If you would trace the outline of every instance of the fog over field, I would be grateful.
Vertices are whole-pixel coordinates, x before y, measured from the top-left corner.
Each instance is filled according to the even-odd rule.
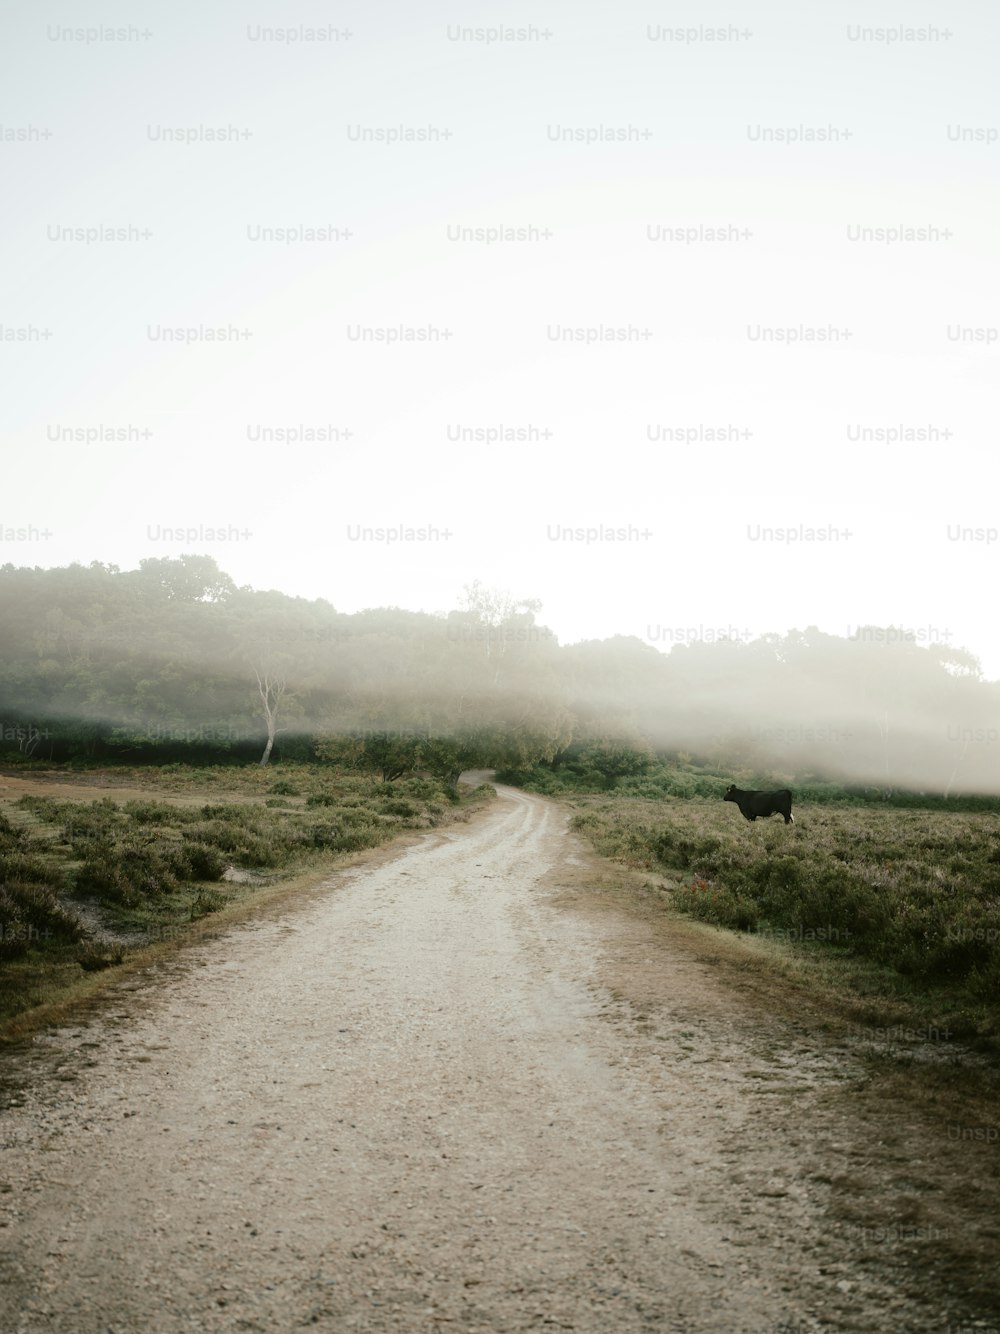
[[[167,738],[212,726],[248,741],[262,730],[252,666],[265,644],[286,684],[285,723],[311,737],[339,727],[452,730],[473,717],[544,755],[583,737],[621,738],[775,770],[946,790],[996,791],[1000,772],[1000,629],[992,608],[1000,545],[992,424],[998,346],[995,168],[1000,132],[993,63],[1000,17],[986,5],[865,7],[863,15],[773,2],[711,12],[650,7],[347,6],[128,6],[111,1],[82,16],[50,3],[6,9],[1,144],[9,205],[0,221],[5,299],[0,314],[5,470],[0,565],[53,571],[48,585],[5,575],[4,734],[75,718]],[[180,556],[208,557],[233,583],[329,607],[274,610],[284,630],[254,632],[265,597],[167,588]],[[511,590],[510,616],[468,607],[463,589]],[[95,561],[136,577],[75,582],[57,571]],[[495,643],[452,635],[456,616],[492,631]]]
[[[419,613],[393,607],[346,614],[327,602],[238,586],[210,557],[145,558],[137,570],[125,571],[97,563],[50,570],[0,569],[0,614],[10,636],[0,669],[4,748],[34,759],[119,758],[124,760],[316,758],[369,762],[385,776],[436,754],[446,775],[481,766],[521,769],[580,758],[613,782],[665,751],[676,762],[802,782],[835,781],[954,794],[997,791],[1000,685],[984,680],[976,658],[961,650],[917,646],[891,627],[863,626],[851,637],[830,636],[812,625],[781,635],[676,644],[668,654],[627,635],[562,645],[536,601],[473,582],[448,614]]]

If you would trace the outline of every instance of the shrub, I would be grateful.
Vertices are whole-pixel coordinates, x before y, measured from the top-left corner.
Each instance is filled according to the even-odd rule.
[[[254,807],[248,804],[232,804],[206,805],[201,808],[200,814],[203,819],[218,820],[240,823],[252,820],[254,815]]]
[[[169,854],[132,839],[96,844],[87,854],[76,875],[74,892],[79,896],[89,896],[124,906],[135,906],[145,897],[154,897],[177,890],[178,878]]]
[[[289,840],[275,835],[266,837],[254,827],[238,827],[232,822],[218,820],[207,824],[196,826],[191,832],[199,842],[221,850],[229,855],[230,860],[249,867],[273,867],[283,864],[288,858]]]
[[[329,807],[337,804],[336,799],[333,795],[327,792],[310,793],[306,800],[306,806],[320,806]]]
[[[129,827],[129,818],[112,801],[102,800],[91,804],[81,803],[59,803],[65,820],[62,831],[63,839],[75,847],[79,844],[85,845],[94,840],[106,840]]]
[[[0,852],[0,883],[16,880],[20,882],[62,888],[65,880],[65,875],[62,869],[54,869],[48,860],[31,851],[18,851]],[[29,841],[20,845],[28,850],[31,846]]]
[[[221,880],[227,868],[226,860],[219,854],[218,850],[200,842],[186,843],[186,851],[191,863],[192,871],[192,877],[201,880]]]
[[[227,901],[226,896],[220,892],[202,888],[191,903],[190,916],[192,921],[211,913],[217,911],[223,907]]]
[[[182,808],[176,808],[164,803],[140,800],[131,800],[124,803],[123,810],[135,824],[156,825],[182,823],[189,813]]]
[[[420,808],[415,802],[405,799],[395,799],[383,803],[383,811],[388,814],[411,818],[420,814]]]
[[[371,809],[364,807],[359,808],[345,808],[340,811],[340,818],[342,823],[351,827],[356,827],[380,823],[382,817]]]
[[[802,810],[802,821],[794,830],[781,825],[747,827],[728,823],[718,802],[650,802],[618,796],[600,801],[591,800],[571,823],[586,834],[599,852],[633,865],[654,864],[684,872],[687,883],[671,890],[675,906],[702,919],[735,929],[770,928],[804,938],[841,944],[925,985],[967,983],[982,990],[986,980],[1000,971],[1000,937],[995,828],[980,817],[952,811],[916,816],[907,811],[841,805]]]
[[[79,940],[84,932],[81,923],[60,904],[53,890],[47,885],[5,876],[0,887],[0,960],[13,960],[26,954],[30,948],[53,937],[70,942]]]
[[[227,862],[218,849],[202,842],[185,840],[182,844],[171,850],[170,861],[171,868],[178,879],[186,881],[196,881],[200,880],[217,881],[222,878],[227,867]]]
[[[76,956],[77,963],[86,971],[100,971],[107,968],[120,965],[124,959],[124,948],[119,945],[115,946],[100,944],[96,942],[87,942]]]
[[[392,784],[392,793],[407,795],[417,800],[432,801],[442,796],[443,792],[439,783],[432,779],[418,776],[411,776],[403,780]]]
[[[342,830],[329,844],[331,850],[341,852],[349,852],[377,846],[384,840],[380,830],[369,828],[365,829]]]
[[[0,853],[12,851],[22,851],[26,849],[29,843],[28,835],[21,829],[12,825],[4,815],[0,812]]]

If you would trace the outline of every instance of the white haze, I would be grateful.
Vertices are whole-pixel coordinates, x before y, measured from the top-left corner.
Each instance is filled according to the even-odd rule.
[[[655,646],[813,626],[843,637],[861,625],[899,626],[922,644],[969,647],[990,679],[1000,678],[1000,629],[993,608],[999,545],[994,429],[997,383],[997,12],[982,4],[837,7],[768,3],[711,10],[648,5],[449,6],[179,3],[105,5],[85,17],[58,4],[8,6],[3,22],[4,135],[3,324],[5,475],[0,561],[48,566],[97,559],[132,568],[144,557],[207,552],[240,583],[328,599],[343,612],[382,604],[445,611],[473,578],[543,601],[541,617],[564,641],[633,634]],[[348,328],[445,327],[453,336],[433,346],[386,347],[350,341]],[[390,145],[351,141],[353,126],[448,128],[447,141]],[[164,326],[251,329],[246,341],[170,346],[148,334]],[[583,346],[549,339],[550,327],[635,327],[639,341]],[[748,329],[850,329],[847,340],[791,347],[759,342]],[[449,229],[500,226],[548,229],[550,238],[489,244],[449,240]],[[588,145],[549,140],[550,127],[631,127],[648,138]],[[349,228],[351,239],[280,244],[249,239],[253,228]],[[760,143],[758,126],[850,129],[841,142]],[[351,438],[276,444],[250,438],[260,427],[348,428]],[[185,145],[154,138],[160,127],[233,126],[251,137]],[[101,226],[151,232],[134,241],[49,240],[50,229]],[[550,32],[531,41],[450,40],[457,28],[502,25]],[[448,431],[505,426],[551,433],[527,440],[455,442]],[[385,543],[351,535],[394,525],[450,532],[448,539]],[[133,441],[50,440],[50,431],[129,427],[151,434]],[[731,228],[732,241],[650,241],[648,228]],[[937,240],[852,241],[852,228],[936,228]],[[329,41],[252,41],[258,27],[336,29]],[[727,30],[727,41],[652,40],[662,26]],[[136,30],[131,41],[66,37],[77,23]],[[559,529],[631,531],[631,541],[552,540]],[[661,428],[736,431],[734,440],[663,439]],[[910,40],[851,36],[857,26],[937,32]],[[931,439],[851,439],[904,426]],[[800,541],[754,538],[765,529],[793,529]]]

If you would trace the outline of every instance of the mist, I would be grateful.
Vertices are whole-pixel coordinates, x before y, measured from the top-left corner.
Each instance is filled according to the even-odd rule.
[[[764,774],[786,782],[827,781],[948,794],[1000,792],[1000,685],[984,679],[977,659],[966,650],[916,644],[900,627],[862,626],[848,639],[808,626],[754,638],[680,642],[665,653],[631,635],[564,645],[545,624],[540,602],[473,581],[452,610],[434,613],[387,607],[345,614],[328,602],[239,586],[208,556],[148,559],[131,572],[95,563],[48,570],[4,566],[0,572],[0,616],[9,633],[0,665],[0,717],[4,749],[37,759],[83,755],[155,760],[183,755],[253,758],[271,734],[274,758],[311,758],[338,738],[461,739],[478,764],[514,768],[556,762],[573,745],[609,743],[661,755],[685,754],[735,775]]]
[[[969,645],[991,679],[1000,676],[1000,625],[984,609],[1000,541],[988,479],[995,470],[997,202],[985,187],[1000,130],[988,120],[999,15],[981,4],[944,21],[860,24],[771,0],[751,6],[739,24],[659,20],[632,4],[601,14],[553,0],[541,22],[456,22],[453,7],[389,5],[332,22],[328,6],[303,0],[289,22],[178,1],[163,20],[112,0],[85,26],[14,4],[1,19],[9,61],[2,138],[11,207],[1,217],[7,298],[0,323],[7,451],[0,559],[53,569],[93,560],[128,570],[145,561],[205,552],[243,586],[329,600],[343,614],[392,605],[446,615],[470,581],[530,593],[563,646],[626,635],[662,652],[727,632],[747,647],[797,628],[849,639],[859,627],[902,628],[922,647]],[[707,729],[775,726],[763,695],[744,701],[734,680],[728,698],[699,705]],[[845,716],[857,747],[875,722],[862,705]],[[841,686],[824,678],[819,713],[838,706]],[[940,751],[933,724],[920,749]]]

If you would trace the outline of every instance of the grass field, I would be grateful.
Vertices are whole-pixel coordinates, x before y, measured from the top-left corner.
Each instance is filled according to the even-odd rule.
[[[95,987],[80,984],[152,949],[185,940],[204,917],[260,898],[311,868],[319,872],[351,854],[378,847],[403,834],[462,819],[493,792],[483,788],[454,802],[434,780],[416,777],[389,783],[321,765],[285,765],[262,769],[256,766],[196,769],[183,766],[89,771],[85,774],[18,769],[0,785],[0,1033],[20,1033],[30,1012]]]
[[[959,813],[840,804],[795,804],[795,824],[787,826],[778,817],[747,823],[733,804],[700,798],[647,800],[621,794],[570,797],[575,825],[604,856],[658,875],[655,884],[666,905],[705,922],[752,935],[823,969],[850,1001],[869,1000],[872,1015],[907,1014],[916,1022],[1000,1048],[1000,816],[992,813]]]
[[[574,812],[574,824],[604,856],[644,873],[663,906],[739,934],[776,967],[793,960],[873,1024],[900,1021],[1000,1048],[1000,814],[988,811],[945,811],[830,802],[796,802],[794,826],[775,818],[748,824],[734,805],[703,796],[645,796],[613,792],[562,794]],[[154,946],[184,939],[202,919],[260,899],[313,867],[319,869],[410,832],[458,819],[487,796],[483,789],[455,804],[435,781],[421,777],[386,783],[325,765],[285,764],[278,766],[159,767],[76,771],[20,766],[0,780],[0,1027],[81,987],[80,983]]]

